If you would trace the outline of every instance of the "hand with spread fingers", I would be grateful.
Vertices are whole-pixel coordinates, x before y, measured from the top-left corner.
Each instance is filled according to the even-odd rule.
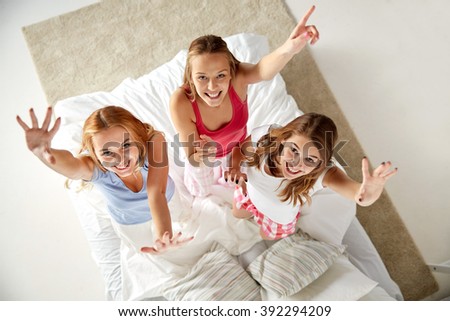
[[[215,160],[217,151],[216,143],[210,137],[206,135],[200,135],[200,140],[194,141],[194,149],[195,151],[193,155],[194,161],[200,164],[200,166],[208,166],[208,165],[212,166]]]
[[[362,206],[368,206],[372,204],[380,197],[382,192],[384,188],[385,182],[393,176],[398,172],[397,168],[392,169],[392,164],[390,161],[384,162],[375,169],[372,174],[369,171],[369,164],[368,160],[365,156],[362,161],[362,168],[363,180],[360,187],[359,191],[355,197],[355,201]]]
[[[243,193],[246,194],[246,189],[247,175],[239,170],[233,168],[229,168],[228,170],[224,172],[223,176],[226,182],[230,184],[235,184],[243,188]]]
[[[25,133],[26,143],[30,151],[32,151],[38,158],[51,164],[55,164],[55,159],[51,152],[51,142],[60,127],[61,119],[59,118],[56,120],[52,128],[49,130],[50,125],[51,121],[52,109],[50,106],[47,110],[45,118],[41,127],[39,127],[38,120],[35,113],[33,108],[30,109],[31,127],[30,127],[22,120],[20,116],[17,116],[16,119],[19,124],[23,129]]]
[[[150,254],[155,255],[161,254],[169,250],[178,248],[184,245],[192,240],[195,237],[193,236],[186,238],[181,238],[183,233],[179,232],[171,238],[169,232],[165,232],[161,238],[155,240],[155,245],[152,247],[142,247],[141,252]]]

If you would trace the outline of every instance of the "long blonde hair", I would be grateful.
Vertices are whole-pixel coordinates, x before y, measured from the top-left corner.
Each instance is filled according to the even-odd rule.
[[[282,142],[288,139],[293,135],[302,135],[307,137],[313,145],[319,150],[321,163],[309,173],[303,176],[290,180],[285,187],[278,195],[283,202],[287,201],[292,202],[294,206],[299,202],[301,206],[305,203],[305,199],[309,204],[311,200],[308,193],[315,183],[320,175],[326,167],[331,165],[331,160],[334,147],[338,137],[337,129],[335,123],[327,116],[315,113],[308,113],[298,117],[283,127],[271,129],[267,134],[261,137],[257,143],[256,149],[254,154],[247,158],[248,166],[256,167],[261,171],[261,165],[266,161],[272,175],[277,176],[277,172],[278,156],[283,152],[283,146]]]
[[[228,48],[226,42],[220,37],[213,35],[206,35],[197,38],[191,42],[187,55],[185,71],[184,72],[183,83],[182,87],[189,90],[188,94],[190,99],[193,101],[196,99],[196,92],[194,84],[192,78],[192,59],[200,55],[205,54],[214,54],[219,53],[224,55],[229,62],[231,78],[234,78],[239,65],[240,61],[235,58]]]
[[[139,151],[138,169],[143,166],[148,152],[147,147],[149,141],[154,134],[159,132],[154,129],[150,124],[144,123],[139,120],[130,112],[122,107],[112,106],[107,106],[93,112],[86,120],[83,127],[81,150],[83,151],[87,151],[94,162],[103,172],[107,171],[97,158],[93,145],[93,136],[102,131],[117,126],[121,126],[130,134],[132,139]]]

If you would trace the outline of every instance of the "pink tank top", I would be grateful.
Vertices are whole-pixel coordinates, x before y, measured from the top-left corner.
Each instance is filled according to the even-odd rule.
[[[196,117],[196,127],[199,135],[203,134],[208,136],[217,143],[217,152],[216,157],[219,158],[229,154],[234,147],[247,138],[247,129],[246,125],[248,120],[248,108],[247,99],[242,102],[230,82],[230,84],[228,92],[230,99],[233,111],[232,119],[227,124],[214,131],[208,130],[203,123],[199,109],[196,101],[192,102],[193,109]]]

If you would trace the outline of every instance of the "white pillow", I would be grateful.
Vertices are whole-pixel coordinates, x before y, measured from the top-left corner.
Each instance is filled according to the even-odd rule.
[[[301,214],[297,226],[314,238],[321,241],[334,244],[341,244],[344,236],[348,228],[355,217],[356,213],[356,203],[341,196],[329,188],[325,188],[312,195],[312,200],[311,205],[304,205],[301,210]]]
[[[345,255],[340,255],[335,261],[333,265],[321,276],[316,280],[297,293],[287,297],[280,298],[277,293],[266,291],[262,292],[262,300],[287,301],[354,301],[358,300],[373,290],[377,286],[377,282],[370,279],[363,274],[353,265],[349,261]]]
[[[183,300],[192,301],[252,301],[261,300],[260,287],[249,275],[238,262],[223,246],[215,242],[209,252],[205,253],[193,268],[185,276],[166,286],[163,292],[163,296],[168,300],[175,300],[179,301]]]
[[[301,209],[301,214],[297,226],[314,238],[321,241],[334,244],[342,244],[343,238],[356,215],[356,203],[352,200],[347,199],[337,193],[329,188],[323,188],[311,193],[311,205],[306,204]],[[338,163],[334,162],[335,166],[345,171],[343,167]]]
[[[272,293],[276,293],[277,297],[285,297],[296,293],[321,276],[333,263],[337,257],[345,251],[345,246],[341,245],[334,245],[312,239],[306,234],[299,232],[291,235],[278,241],[256,258],[246,269],[254,279],[259,282],[263,288]]]

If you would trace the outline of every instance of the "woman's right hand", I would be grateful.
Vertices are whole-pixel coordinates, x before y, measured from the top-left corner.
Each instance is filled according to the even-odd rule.
[[[200,135],[200,140],[194,141],[194,152],[191,157],[192,157],[196,164],[199,164],[199,166],[212,166],[216,156],[217,150],[216,143],[209,136],[205,135]]]
[[[31,120],[31,129],[18,115],[16,119],[19,124],[23,129],[25,133],[26,143],[30,151],[32,151],[35,155],[41,159],[46,161],[51,164],[55,164],[55,159],[51,152],[51,142],[54,136],[58,130],[61,122],[61,118],[57,118],[52,128],[49,131],[49,127],[51,122],[52,108],[48,107],[46,115],[41,127],[39,127],[38,120],[32,107],[29,112]]]

